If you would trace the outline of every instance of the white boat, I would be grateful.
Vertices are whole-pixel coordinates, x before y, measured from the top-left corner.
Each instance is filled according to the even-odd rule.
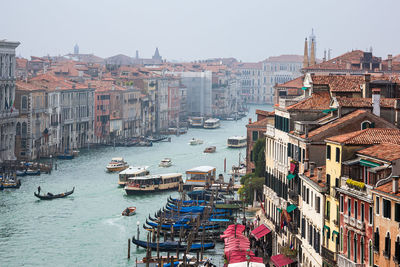
[[[169,173],[167,174],[152,175],[146,176],[129,178],[129,180],[124,189],[128,195],[133,195],[142,193],[162,191],[167,190],[178,189],[180,184],[183,182],[181,173]]]
[[[196,145],[203,144],[203,140],[199,139],[192,138],[189,142],[190,145]]]
[[[117,158],[112,158],[111,162],[106,166],[108,172],[113,172],[120,171],[124,170],[130,166],[124,160],[122,157],[115,157]]]
[[[191,117],[189,121],[190,122],[190,126],[193,127],[203,127],[204,125],[204,117]]]
[[[172,162],[170,158],[165,158],[160,162],[159,166],[162,167],[170,167],[172,164]]]
[[[243,136],[231,136],[233,137],[229,137],[227,141],[227,146],[231,148],[237,148],[246,147],[247,145],[247,137]]]
[[[118,182],[119,186],[125,186],[128,181],[129,178],[143,176],[147,175],[151,172],[148,171],[148,166],[139,166],[141,167],[128,166],[130,167],[124,170],[119,173],[119,180]]]
[[[204,123],[204,128],[207,129],[215,129],[220,127],[220,120],[216,118],[211,118],[207,120]]]

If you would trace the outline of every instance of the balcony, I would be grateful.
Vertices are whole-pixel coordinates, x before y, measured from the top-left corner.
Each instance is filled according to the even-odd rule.
[[[356,227],[356,219],[354,217],[350,217],[349,219],[350,223],[349,224],[354,227]]]
[[[336,253],[331,251],[323,246],[321,246],[321,256],[325,259],[333,263],[336,262]]]
[[[356,220],[356,227],[361,230],[365,230],[365,222],[358,220]]]
[[[365,265],[360,263],[356,263],[349,259],[345,256],[341,254],[338,254],[337,258],[338,264],[336,265],[343,267],[364,267]]]
[[[290,188],[288,192],[289,200],[291,200],[293,203],[294,204],[298,205],[299,201],[299,195],[297,191],[296,190],[292,190]]]
[[[345,224],[349,224],[349,216],[345,214],[343,216],[343,221]]]

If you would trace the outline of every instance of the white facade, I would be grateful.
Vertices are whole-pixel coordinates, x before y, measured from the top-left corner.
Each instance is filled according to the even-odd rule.
[[[242,96],[246,101],[248,103],[256,103],[258,104],[269,103],[265,97],[265,93],[262,87],[262,78],[263,74],[262,69],[262,63],[243,63],[238,66],[238,70],[239,74],[238,74],[240,90]]]
[[[15,50],[19,43],[19,42],[0,41],[0,162],[7,160],[15,160],[16,158],[14,153],[15,145],[16,126],[16,122],[18,115],[18,111],[13,106],[15,99],[15,67],[16,63],[15,56]]]

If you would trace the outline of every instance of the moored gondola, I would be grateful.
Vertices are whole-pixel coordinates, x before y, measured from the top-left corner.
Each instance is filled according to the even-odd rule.
[[[68,196],[74,193],[74,188],[76,187],[73,187],[73,189],[64,193],[56,194],[55,195],[51,193],[47,193],[46,195],[41,195],[35,192],[34,191],[34,195],[38,198],[42,200],[50,200],[58,198],[63,198]]]
[[[187,251],[188,248],[187,244],[183,244],[179,242],[172,241],[155,243],[138,240],[133,236],[132,239],[132,243],[144,248],[149,248],[152,250],[157,250],[157,246],[160,252],[170,252],[183,251]],[[203,244],[195,243],[190,246],[189,251],[196,251],[212,249],[215,247],[215,243],[205,243]]]

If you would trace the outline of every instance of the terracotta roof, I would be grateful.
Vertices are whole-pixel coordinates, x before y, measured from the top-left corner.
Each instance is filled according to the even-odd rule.
[[[47,74],[42,74],[30,79],[28,82],[20,81],[16,84],[20,89],[27,90],[39,90],[43,89],[48,91],[59,90],[83,89],[89,89],[86,85],[69,81],[64,79],[65,78],[58,77],[51,73],[45,73]]]
[[[301,55],[281,55],[279,56],[272,56],[266,59],[264,62],[299,62],[299,63],[303,62],[304,57]]]
[[[265,110],[256,109],[255,113],[261,115],[267,116],[271,116],[274,112],[265,111]]]
[[[246,125],[246,127],[251,127],[249,128],[258,127],[256,128],[260,127],[265,128],[267,127],[268,119],[269,118],[265,118],[261,120],[259,120],[250,124]]]
[[[364,78],[364,76],[360,76],[338,75],[313,75],[312,77],[313,85],[325,85],[329,86],[331,92],[361,92],[361,90],[360,85],[365,83]]]
[[[356,153],[360,154],[391,162],[395,160],[400,159],[400,145],[396,144],[386,143],[380,143],[382,144],[375,145],[359,151]]]
[[[16,58],[16,68],[19,69],[25,69],[27,66],[28,60],[24,58]]]
[[[372,108],[372,98],[354,98],[339,97],[335,98],[337,99],[339,106],[344,107],[368,108]],[[394,108],[395,102],[396,104],[396,100],[400,100],[400,99],[396,98],[381,98],[380,101],[380,106],[384,108]]]
[[[260,62],[256,62],[258,63],[239,63],[237,67],[240,69],[260,69],[261,71],[262,67],[262,63]]]
[[[276,85],[276,87],[281,88],[283,87],[288,88],[297,88],[301,89],[303,86],[303,84],[304,76],[301,76],[297,78],[289,81],[288,82]]]
[[[314,169],[314,175],[312,176],[310,176],[310,170],[308,170],[304,172],[304,176],[308,177],[311,180],[317,184],[321,187],[325,187],[326,185],[326,165],[322,166],[321,166]],[[321,177],[322,178],[318,179],[318,173],[317,168],[322,168],[321,171]]]
[[[324,110],[329,108],[330,104],[330,96],[329,92],[325,91],[321,91],[319,92],[314,92],[311,97],[308,98],[300,102],[295,104],[288,107],[287,106],[287,110]]]
[[[382,192],[393,196],[400,197],[400,189],[397,193],[393,193],[392,181],[390,181],[372,190],[379,193],[380,192]]]
[[[369,128],[362,130],[331,137],[326,139],[327,141],[331,141],[344,144],[359,145],[370,145],[383,143],[387,143],[400,144],[400,129],[374,128]]]

